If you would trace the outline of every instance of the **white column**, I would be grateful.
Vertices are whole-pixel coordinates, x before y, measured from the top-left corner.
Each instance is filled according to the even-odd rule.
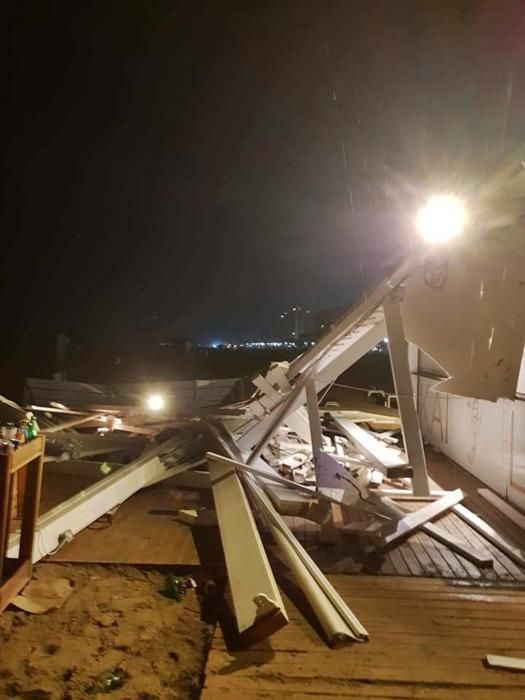
[[[314,459],[316,460],[323,447],[322,430],[320,418],[315,380],[312,378],[306,382],[306,392],[307,406],[310,428],[310,433]]]
[[[426,462],[417,410],[415,404],[408,358],[408,345],[405,336],[400,303],[396,298],[392,298],[383,305],[389,343],[389,349],[390,359],[406,451],[408,460],[414,471],[413,482],[413,494],[419,496],[424,496],[430,494]]]

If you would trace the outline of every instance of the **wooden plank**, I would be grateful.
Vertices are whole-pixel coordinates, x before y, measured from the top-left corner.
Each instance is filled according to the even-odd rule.
[[[463,551],[475,552],[476,555],[480,555],[483,561],[488,561],[490,566],[482,566],[484,572],[488,570],[493,574],[493,558],[484,551],[478,549],[477,551],[470,547],[469,543],[466,539],[461,537],[458,539],[458,531],[451,525],[453,514],[448,514],[442,519],[439,524],[441,531],[445,533],[453,542],[457,542],[463,550],[452,550],[459,554],[461,564],[466,571],[469,578],[478,579],[483,575],[481,569],[477,564],[473,563],[473,560],[462,555]]]
[[[445,559],[442,554],[442,547],[422,530],[415,533],[424,547],[425,551],[435,566],[439,576],[446,578],[454,577],[454,573]]]
[[[487,552],[493,559],[492,570],[487,568],[483,570],[483,574],[484,578],[493,579],[510,579],[514,580],[515,578],[509,571],[505,563],[516,569],[514,570],[520,573],[520,569],[498,549],[484,538],[453,512],[448,517],[451,528],[457,530],[479,552]]]
[[[399,549],[399,550],[406,563],[410,571],[413,576],[421,576],[425,574],[424,568],[422,566],[412,547],[412,543],[410,541],[406,541]]]
[[[45,441],[41,441],[41,450],[25,468],[27,473],[23,506],[20,540],[19,559],[32,561],[32,554],[36,523],[38,517],[40,500],[44,458]]]
[[[267,637],[288,623],[288,617],[244,491],[237,475],[235,468],[211,458],[209,464],[210,475],[223,548],[225,557],[233,603],[239,634],[247,641]]]
[[[45,448],[45,438],[39,435],[35,438],[15,451],[13,455],[10,468],[12,472],[16,471],[23,467],[44,452]]]
[[[397,522],[396,531],[384,538],[381,546],[390,546],[401,538],[406,536],[413,531],[457,504],[465,497],[461,489],[457,489],[436,501],[432,502],[418,510],[408,514]]]
[[[505,553],[509,558],[521,567],[525,567],[525,558],[522,553],[523,552],[506,540],[487,523],[474,513],[460,504],[458,504],[453,507],[454,512],[499,549]]]
[[[512,671],[525,672],[525,658],[511,657],[507,656],[487,655],[486,656],[486,662],[490,668],[491,667]]]
[[[493,557],[484,553],[479,549],[474,549],[464,544],[452,535],[444,531],[441,524],[427,523],[422,526],[423,531],[465,559],[482,568],[489,568],[493,566]]]
[[[388,473],[388,469],[409,466],[405,456],[401,456],[399,452],[389,447],[382,441],[351,421],[343,418],[337,418],[333,420],[337,426],[350,441],[364,452],[374,465],[384,473]]]
[[[515,523],[521,530],[525,531],[525,516],[519,512],[506,501],[490,490],[485,488],[479,488],[477,491],[480,496],[486,500],[504,515]]]
[[[399,551],[400,550],[393,550],[389,552],[389,557],[392,564],[397,575],[402,576],[407,576],[411,573],[409,568]]]
[[[11,513],[10,502],[10,483],[11,475],[8,462],[9,455],[0,455],[0,585],[2,581],[4,561],[7,551],[7,546]]]
[[[440,572],[426,550],[425,545],[417,531],[411,535],[410,540],[413,549],[423,568],[425,576],[439,576]]]

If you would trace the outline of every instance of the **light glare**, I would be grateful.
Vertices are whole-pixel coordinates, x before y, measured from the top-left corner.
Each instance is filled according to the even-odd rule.
[[[454,196],[446,195],[432,197],[427,204],[420,209],[417,218],[417,227],[424,240],[430,243],[441,243],[446,242],[460,235],[466,222],[466,211],[462,202]]]
[[[146,403],[149,410],[154,411],[159,411],[163,409],[165,405],[165,400],[161,395],[157,394],[152,394],[154,395],[149,396]]]

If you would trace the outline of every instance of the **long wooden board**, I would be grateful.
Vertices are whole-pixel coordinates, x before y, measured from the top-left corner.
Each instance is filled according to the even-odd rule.
[[[487,523],[477,515],[460,504],[457,504],[453,509],[456,514],[464,520],[474,529],[503,552],[513,561],[521,567],[525,567],[525,558],[521,550],[514,546],[506,540]]]
[[[288,623],[288,617],[244,491],[234,468],[228,464],[210,459],[209,466],[212,488],[233,601],[233,605],[239,633],[246,642],[260,641]]]

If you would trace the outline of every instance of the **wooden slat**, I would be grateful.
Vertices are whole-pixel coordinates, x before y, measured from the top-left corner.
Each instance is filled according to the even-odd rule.
[[[525,567],[525,558],[522,551],[503,538],[500,534],[480,517],[460,504],[457,504],[454,508],[454,512],[459,516],[502,551],[511,559],[521,567]]]
[[[493,668],[498,668],[511,671],[525,672],[525,658],[521,658],[495,655],[486,655],[486,661],[489,666]]]

